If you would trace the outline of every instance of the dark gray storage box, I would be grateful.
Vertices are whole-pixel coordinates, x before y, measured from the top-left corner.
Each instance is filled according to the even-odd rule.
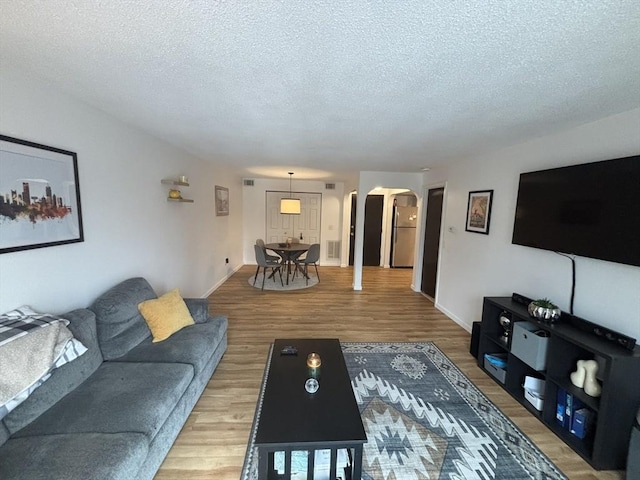
[[[547,332],[529,322],[523,321],[514,323],[511,347],[511,353],[537,371],[542,371],[546,369],[546,355],[549,338]],[[534,332],[541,332],[540,336]]]
[[[493,365],[485,356],[484,361],[484,367],[488,372],[502,383],[504,384],[506,376],[506,370]]]

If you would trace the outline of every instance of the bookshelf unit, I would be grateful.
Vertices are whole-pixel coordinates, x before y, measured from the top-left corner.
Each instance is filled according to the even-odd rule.
[[[482,321],[477,360],[479,366],[530,412],[597,470],[625,469],[631,429],[640,404],[640,383],[637,378],[640,367],[640,349],[637,345],[632,351],[571,325],[564,314],[560,321],[551,324],[539,321],[530,316],[525,305],[515,302],[509,297],[485,297],[483,303]],[[512,351],[514,324],[525,321],[536,326],[536,330],[548,339],[546,350],[546,369],[542,371],[535,370]],[[558,389],[562,389],[584,404],[594,419],[586,437],[580,438],[561,425],[556,418]],[[576,368],[576,361],[595,359],[599,365],[597,377],[602,389],[601,397],[591,397],[571,383],[569,376]],[[526,375],[545,380],[544,402],[540,412],[524,397],[523,383]],[[486,369],[484,355],[497,353],[507,354],[507,364],[503,383],[498,379],[493,371]],[[505,329],[498,322],[501,314],[511,318],[510,333],[506,345],[501,339]]]

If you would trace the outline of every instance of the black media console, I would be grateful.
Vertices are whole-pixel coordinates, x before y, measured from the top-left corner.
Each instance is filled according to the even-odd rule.
[[[630,349],[627,342],[609,340],[604,336],[567,321],[565,313],[559,322],[551,324],[538,321],[529,315],[525,302],[514,301],[513,297],[484,297],[481,328],[477,357],[478,365],[546,426],[597,470],[625,469],[631,429],[640,404],[640,347]],[[570,375],[576,368],[577,360],[595,360],[598,365],[598,380],[602,387],[601,397],[591,397],[571,383]],[[526,398],[524,388],[525,376],[544,380],[544,399],[538,409]],[[586,415],[588,425],[584,437],[571,432],[572,425],[567,423],[567,415],[576,412],[565,407],[568,400],[579,407],[580,415]],[[506,368],[497,368],[485,360],[485,353],[506,359]],[[511,320],[508,336],[504,336],[505,330],[499,320],[501,316]],[[558,404],[564,405],[560,410]]]

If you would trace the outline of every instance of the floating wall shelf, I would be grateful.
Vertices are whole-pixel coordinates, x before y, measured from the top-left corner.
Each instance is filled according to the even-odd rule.
[[[188,187],[190,183],[185,182],[175,179],[161,179],[161,183],[165,185],[176,186],[183,186]],[[188,203],[193,203],[194,200],[180,197],[178,198],[173,198],[170,196],[167,197],[167,201],[175,202]]]
[[[162,184],[176,186],[189,186],[189,183],[185,182],[182,182],[178,180],[168,179],[164,179],[160,181]]]

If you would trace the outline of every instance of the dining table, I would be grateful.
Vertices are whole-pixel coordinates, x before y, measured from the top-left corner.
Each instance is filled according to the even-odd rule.
[[[265,245],[266,249],[271,250],[278,254],[281,258],[286,267],[286,283],[289,284],[289,279],[292,272],[292,265],[303,273],[304,271],[298,262],[298,258],[310,248],[310,244],[298,243],[270,243]]]

